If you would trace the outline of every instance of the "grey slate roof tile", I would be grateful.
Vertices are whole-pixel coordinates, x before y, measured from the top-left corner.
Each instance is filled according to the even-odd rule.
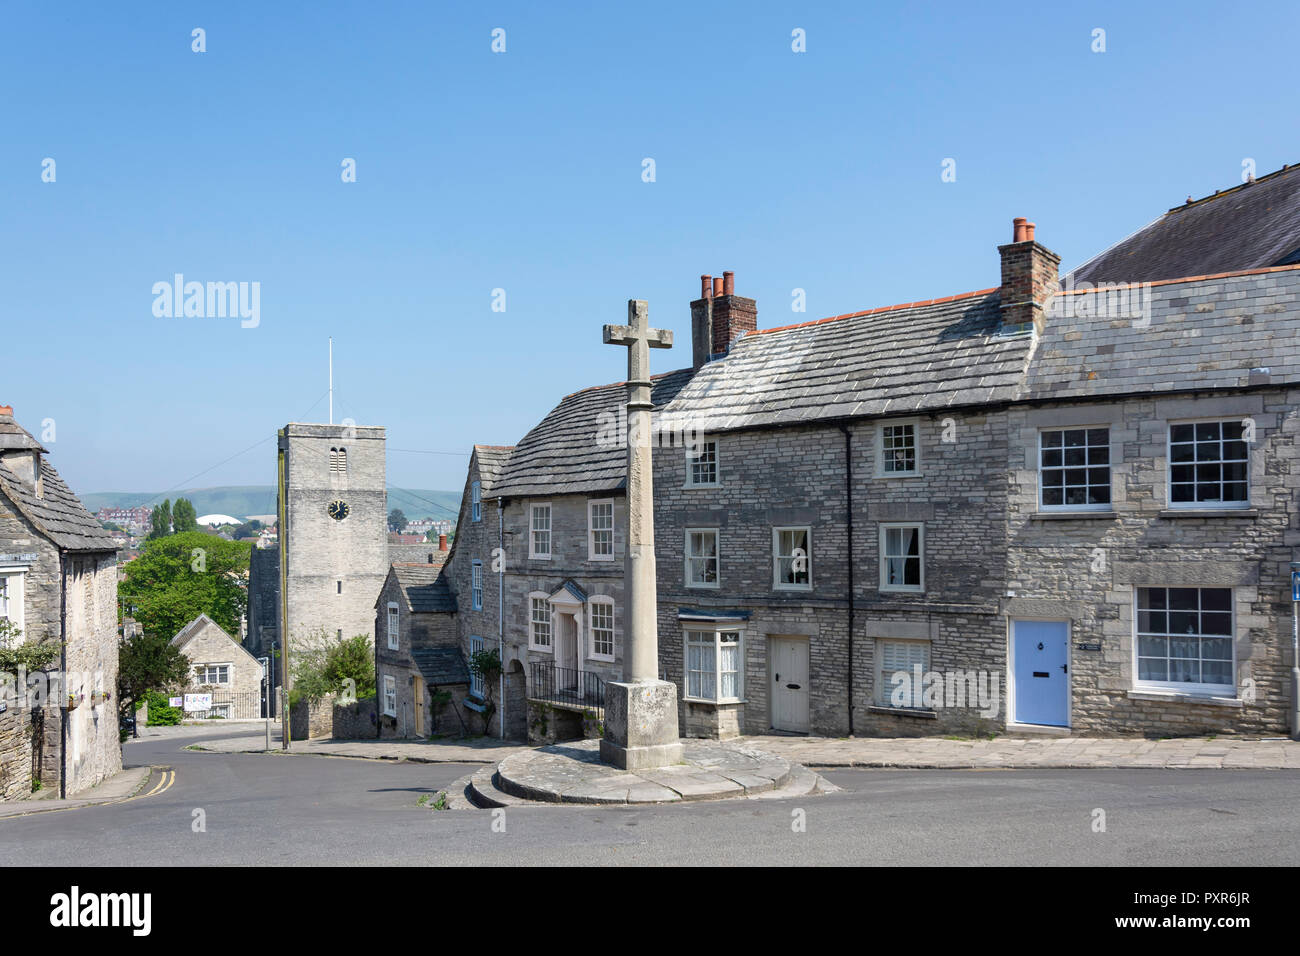
[[[0,461],[0,490],[26,518],[59,547],[72,552],[115,552],[119,549],[113,538],[85,508],[77,497],[64,483],[52,465],[42,456],[41,460],[42,496],[38,497],[34,488],[26,484],[4,463]]]

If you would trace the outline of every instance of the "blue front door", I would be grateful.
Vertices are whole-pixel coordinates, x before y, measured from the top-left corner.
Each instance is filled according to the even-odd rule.
[[[1015,720],[1020,723],[1068,727],[1068,699],[1069,695],[1068,652],[1069,622],[1014,621],[1012,626],[1015,690]]]

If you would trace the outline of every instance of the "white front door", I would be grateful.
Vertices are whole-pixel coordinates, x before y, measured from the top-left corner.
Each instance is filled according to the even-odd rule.
[[[774,637],[769,639],[771,688],[771,724],[773,729],[804,734],[810,730],[809,709],[809,640],[805,638]]]

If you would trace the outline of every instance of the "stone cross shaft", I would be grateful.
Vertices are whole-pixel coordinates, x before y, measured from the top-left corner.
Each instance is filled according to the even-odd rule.
[[[627,498],[628,532],[625,574],[627,585],[627,624],[625,628],[624,681],[634,683],[658,680],[656,585],[654,547],[651,443],[651,384],[649,368],[649,348],[671,348],[673,336],[671,331],[650,328],[648,324],[648,305],[644,300],[628,300],[628,325],[604,325],[603,343],[628,347],[627,458]]]

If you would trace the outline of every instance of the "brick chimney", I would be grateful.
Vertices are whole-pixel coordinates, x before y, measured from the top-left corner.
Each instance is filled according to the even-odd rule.
[[[1003,332],[1025,331],[1032,328],[1037,334],[1043,333],[1047,301],[1059,288],[1059,256],[1035,240],[1035,225],[1022,217],[1013,219],[1013,242],[998,247],[1001,258],[1001,319]]]
[[[692,323],[693,367],[698,369],[715,357],[726,353],[735,339],[746,333],[757,330],[757,304],[755,299],[734,295],[734,272],[726,270],[721,277],[701,275],[701,297],[690,304]]]

